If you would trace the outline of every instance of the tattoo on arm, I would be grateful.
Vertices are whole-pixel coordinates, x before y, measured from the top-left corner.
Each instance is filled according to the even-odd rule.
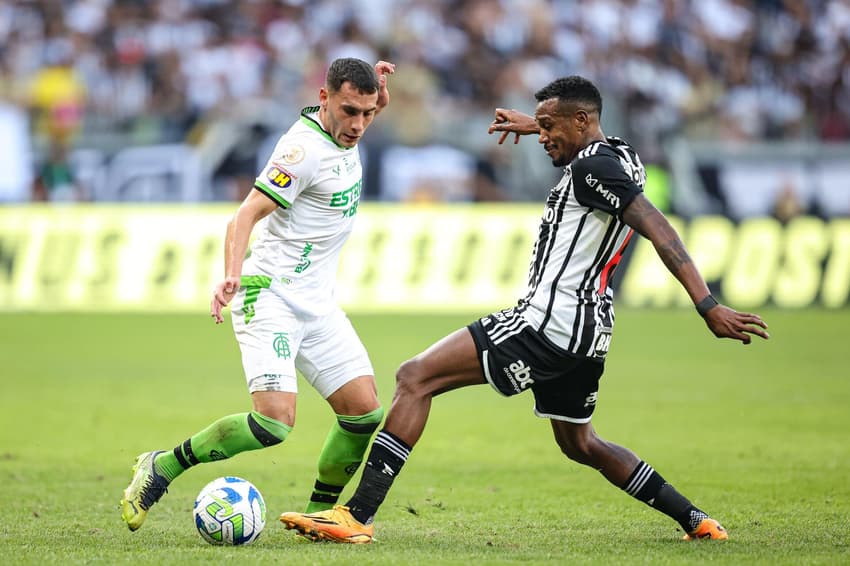
[[[679,273],[681,267],[687,264],[691,264],[692,260],[687,252],[682,241],[677,237],[661,244],[656,247],[658,254],[668,268],[674,275]]]
[[[643,195],[639,194],[623,209],[622,219],[639,233],[651,241],[658,255],[668,269],[685,288],[695,303],[707,295],[709,290],[676,231],[663,214],[654,207]]]

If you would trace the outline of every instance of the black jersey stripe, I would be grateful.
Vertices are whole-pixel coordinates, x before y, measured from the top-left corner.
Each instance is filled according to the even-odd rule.
[[[558,192],[558,196],[554,199],[553,208],[555,212],[554,218],[551,224],[545,224],[541,229],[541,240],[545,240],[543,243],[543,253],[539,254],[535,266],[536,279],[533,284],[533,289],[535,292],[542,279],[557,239],[557,234],[567,201],[572,188],[572,176],[563,189]],[[546,233],[544,237],[544,228]]]
[[[604,267],[616,244],[617,223],[612,216],[595,256],[585,272],[581,282],[577,289],[577,310],[573,325],[573,331],[568,350],[572,352],[581,351],[584,346],[589,347],[595,335],[595,325],[587,327],[586,322],[592,315],[595,319],[595,310],[597,302],[591,295],[597,289],[593,282]]]
[[[618,243],[619,243],[623,232],[628,226],[624,223],[616,219],[612,224],[615,228],[615,232],[609,243],[606,247],[604,255],[601,261],[595,267],[591,280],[593,289],[599,289],[600,280],[602,272],[610,260],[616,255]]]
[[[521,312],[525,310],[537,291],[549,262],[552,251],[555,247],[558,229],[563,218],[565,208],[572,190],[572,176],[561,190],[557,191],[558,195],[554,200],[553,205],[555,216],[551,224],[542,223],[540,233],[536,246],[537,252],[530,277],[529,290],[525,298],[518,307]],[[548,200],[552,200],[551,195]],[[547,209],[549,204],[547,200]]]
[[[557,274],[553,280],[550,289],[550,295],[544,318],[538,330],[542,333],[551,317],[560,279],[564,273],[572,257],[572,255],[580,238],[586,221],[589,215],[592,214],[592,209],[588,209],[582,214],[564,260]]]

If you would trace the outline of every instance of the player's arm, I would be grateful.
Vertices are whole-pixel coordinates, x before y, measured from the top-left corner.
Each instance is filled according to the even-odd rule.
[[[252,230],[257,223],[276,209],[279,205],[266,195],[253,188],[241,204],[227,225],[224,246],[225,278],[215,286],[210,308],[211,315],[217,324],[223,322],[222,309],[232,300],[239,288],[243,262],[249,243]]]
[[[744,345],[751,342],[751,333],[766,339],[770,336],[766,331],[767,325],[757,314],[741,313],[718,303],[712,296],[708,287],[689,255],[678,234],[663,214],[641,193],[635,196],[622,212],[622,220],[643,236],[650,240],[667,268],[683,286],[710,329],[716,337],[740,340]]]
[[[515,134],[514,144],[519,143],[520,137],[524,135],[539,134],[539,128],[534,117],[513,109],[496,108],[495,113],[495,117],[488,130],[489,135],[495,132],[502,132],[498,142],[501,145],[511,133]]]
[[[375,66],[375,71],[379,81],[378,99],[375,112],[376,117],[389,103],[390,97],[387,85],[388,79],[387,75],[394,73],[395,65],[385,61],[378,61]]]

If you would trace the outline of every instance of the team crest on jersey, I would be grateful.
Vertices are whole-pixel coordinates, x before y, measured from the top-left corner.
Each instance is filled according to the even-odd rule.
[[[273,185],[281,189],[288,187],[292,182],[293,176],[283,169],[276,167],[271,167],[267,172],[266,176]]]
[[[280,154],[276,159],[276,161],[280,161],[288,165],[292,165],[302,162],[305,156],[305,150],[301,145],[295,144],[291,144],[283,147]]]

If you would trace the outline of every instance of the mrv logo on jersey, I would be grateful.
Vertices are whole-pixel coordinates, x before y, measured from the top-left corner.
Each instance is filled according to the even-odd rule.
[[[531,377],[531,368],[527,366],[523,360],[517,360],[517,361],[502,369],[503,370],[509,381],[516,391],[520,392],[531,386],[535,382]]]
[[[600,182],[589,173],[588,173],[584,180],[590,188],[594,188],[597,193],[598,193],[615,208],[620,208],[620,200],[618,196],[604,187]]]

